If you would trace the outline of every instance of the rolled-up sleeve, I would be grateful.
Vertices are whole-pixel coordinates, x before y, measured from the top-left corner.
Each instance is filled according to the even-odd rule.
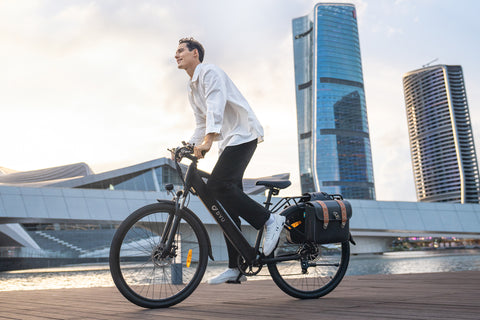
[[[196,127],[192,136],[188,142],[194,145],[201,145],[205,136],[205,131],[206,127],[205,118],[200,115],[196,113],[195,114],[195,119]]]
[[[205,135],[211,133],[220,133],[222,127],[225,108],[227,100],[227,95],[225,83],[221,75],[214,70],[208,70],[204,75],[203,83],[207,109],[205,123]]]

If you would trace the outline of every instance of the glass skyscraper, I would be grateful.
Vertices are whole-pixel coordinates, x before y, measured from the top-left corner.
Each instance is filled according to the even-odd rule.
[[[461,66],[436,65],[415,70],[404,75],[403,80],[413,169],[418,201],[431,202],[479,203],[479,172],[462,70]]]
[[[317,191],[342,194],[345,198],[358,199],[375,199],[372,159],[368,126],[357,23],[356,12],[354,4],[319,3],[309,15],[294,19],[292,23],[293,33],[297,114],[300,171],[302,192]]]

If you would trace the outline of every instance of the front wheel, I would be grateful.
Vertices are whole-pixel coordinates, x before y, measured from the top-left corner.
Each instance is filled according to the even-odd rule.
[[[110,253],[110,269],[115,285],[127,299],[137,305],[147,308],[163,308],[179,303],[190,295],[199,284],[205,272],[208,261],[208,240],[198,220],[188,212],[180,210],[180,225],[175,231],[174,240],[170,248],[165,247],[165,241],[162,237],[165,227],[169,225],[169,217],[173,217],[175,210],[174,205],[169,203],[156,203],[141,208],[133,213],[120,225],[113,238]]]
[[[294,243],[288,233],[287,229],[284,229],[280,237],[279,243],[274,253],[275,258],[285,256],[297,254],[301,257],[297,260],[284,261],[268,264],[269,271],[273,280],[281,290],[291,296],[302,299],[309,299],[321,297],[329,293],[338,286],[346,273],[349,261],[350,251],[349,242],[329,244],[316,244],[304,242]],[[289,210],[288,215],[296,215],[295,210]],[[287,223],[290,218],[287,216]]]

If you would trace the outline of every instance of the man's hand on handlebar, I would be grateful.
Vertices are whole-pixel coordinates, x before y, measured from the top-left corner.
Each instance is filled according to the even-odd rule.
[[[198,147],[189,143],[182,141],[183,146],[171,149],[167,149],[171,154],[171,159],[179,163],[183,157],[187,157],[191,159],[191,155],[198,159],[203,159],[205,155],[211,148],[215,135],[216,134],[208,134],[205,138],[202,144],[198,146]]]
[[[197,147],[194,147],[194,155],[199,159],[203,159],[205,154],[210,150],[211,146],[211,145],[209,146],[204,143],[203,144]]]
[[[203,159],[206,153],[211,149],[213,142],[218,134],[216,133],[208,133],[205,137],[202,144],[194,147],[194,155],[199,159]]]

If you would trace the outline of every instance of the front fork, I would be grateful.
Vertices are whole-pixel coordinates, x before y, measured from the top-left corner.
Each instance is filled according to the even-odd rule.
[[[181,220],[180,211],[184,208],[185,204],[186,196],[189,193],[184,193],[183,191],[179,191],[174,197],[175,206],[175,210],[169,213],[165,226],[162,233],[160,246],[163,247],[164,256],[170,253],[175,237],[176,232],[178,229]]]

